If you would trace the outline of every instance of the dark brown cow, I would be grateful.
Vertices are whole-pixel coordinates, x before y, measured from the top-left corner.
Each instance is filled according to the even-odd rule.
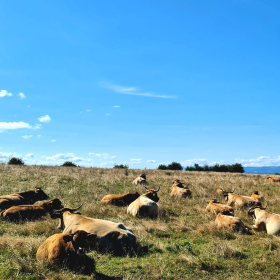
[[[127,206],[135,200],[140,196],[138,192],[134,191],[136,192],[119,195],[111,194],[113,195],[107,195],[103,197],[100,203],[104,205],[108,205],[123,206]]]
[[[39,187],[36,187],[34,190],[22,192],[12,193],[14,194],[0,196],[0,211],[7,209],[13,206],[26,204],[24,205],[34,204],[35,202],[45,200],[49,198],[47,194]]]
[[[13,206],[1,212],[0,215],[1,218],[13,222],[37,220],[42,218],[48,214],[46,213],[52,214],[54,210],[58,210],[62,208],[63,207],[60,200],[56,198],[48,202],[46,202],[36,205],[23,205]]]
[[[80,272],[87,275],[95,274],[95,264],[94,260],[90,258],[85,255],[87,244],[88,241],[95,242],[96,236],[97,235],[88,233],[82,230],[78,230],[71,234],[66,234],[62,233],[51,236],[43,242],[40,246],[37,251],[36,257],[38,261],[42,261],[60,267],[69,269]]]

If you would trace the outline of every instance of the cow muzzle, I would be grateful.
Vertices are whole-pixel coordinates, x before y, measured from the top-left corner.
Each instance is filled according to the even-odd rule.
[[[81,247],[79,247],[77,251],[77,254],[80,255],[85,255],[86,251],[86,249]]]

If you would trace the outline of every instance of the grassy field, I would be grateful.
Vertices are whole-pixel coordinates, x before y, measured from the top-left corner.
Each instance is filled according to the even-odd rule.
[[[209,199],[217,197],[216,190],[220,186],[227,190],[236,189],[235,194],[250,195],[252,191],[257,190],[264,196],[269,205],[267,210],[276,213],[280,213],[280,183],[273,184],[268,182],[265,175],[233,174],[206,172],[143,170],[152,189],[160,186],[159,197],[160,217],[155,220],[133,218],[126,214],[126,207],[120,208],[112,206],[100,206],[100,199],[105,195],[111,193],[123,193],[136,190],[131,182],[143,171],[141,170],[128,170],[128,177],[123,169],[80,168],[31,166],[16,166],[0,165],[0,195],[21,191],[30,190],[39,185],[52,199],[58,197],[65,207],[75,207],[84,203],[79,211],[85,216],[119,222],[133,229],[140,246],[153,245],[146,253],[139,252],[138,256],[132,257],[115,257],[111,255],[103,255],[94,251],[87,254],[96,261],[96,271],[107,275],[121,277],[127,279],[276,279],[280,277],[279,269],[280,265],[280,241],[278,237],[270,236],[264,233],[256,233],[252,231],[254,235],[241,235],[216,229],[214,222],[215,216],[205,211]],[[48,237],[61,231],[56,228],[58,221],[49,218],[45,220],[17,225],[1,221],[0,232],[0,279],[91,279],[89,277],[53,268],[36,261],[36,251],[40,244]],[[172,182],[176,178],[183,180],[191,190],[193,195],[191,199],[172,199],[169,195],[171,190]],[[247,215],[247,211],[235,209],[235,214],[250,228],[253,224],[252,219]],[[135,187],[139,193],[144,193],[144,187]]]

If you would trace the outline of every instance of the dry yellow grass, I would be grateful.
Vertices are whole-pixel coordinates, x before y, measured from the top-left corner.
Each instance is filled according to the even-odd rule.
[[[279,273],[280,243],[278,237],[269,236],[264,233],[255,233],[251,236],[235,234],[224,230],[218,230],[213,223],[215,216],[205,210],[208,200],[217,197],[216,189],[220,187],[226,190],[236,189],[235,193],[250,196],[253,190],[258,190],[269,203],[268,211],[280,213],[279,202],[280,198],[279,183],[272,184],[267,181],[267,175],[234,174],[224,173],[147,170],[128,170],[128,176],[120,169],[30,166],[16,166],[0,165],[0,195],[32,189],[36,186],[40,186],[52,199],[56,197],[60,199],[65,207],[75,207],[84,203],[80,211],[85,216],[119,222],[133,229],[140,246],[153,245],[146,253],[139,251],[136,257],[117,257],[91,252],[87,255],[95,259],[98,272],[113,276],[121,276],[125,279],[245,279],[251,278],[258,279],[276,279]],[[56,229],[57,221],[49,219],[17,225],[0,221],[0,279],[91,279],[81,275],[49,267],[37,261],[35,257],[38,246],[49,236],[60,231]],[[161,188],[158,194],[160,198],[159,204],[160,210],[159,218],[155,220],[133,218],[126,214],[126,207],[104,206],[99,203],[103,196],[110,193],[115,194],[128,192],[137,190],[140,194],[145,192],[144,187],[132,185],[132,181],[142,172],[147,174],[147,179],[150,188]],[[172,181],[177,178],[184,181],[192,192],[192,199],[178,199],[170,197]],[[252,226],[252,219],[247,215],[247,211],[236,209],[234,214],[242,219],[247,226]],[[223,198],[218,199],[223,202]]]

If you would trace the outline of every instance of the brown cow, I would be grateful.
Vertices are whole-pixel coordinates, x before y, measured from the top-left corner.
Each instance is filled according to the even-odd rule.
[[[280,179],[272,178],[273,177],[268,177],[266,178],[270,181],[268,182],[280,182]]]
[[[82,205],[74,209],[67,208],[63,208],[55,211],[51,216],[54,219],[59,218],[59,224],[58,228],[63,230],[63,233],[71,234],[78,230],[83,230],[89,233],[97,234],[96,243],[89,245],[88,249],[97,249],[98,251],[106,253],[111,252],[115,255],[122,255],[128,252],[134,252],[136,248],[136,238],[132,230],[126,227],[122,224],[100,219],[95,219],[88,217],[84,217],[78,214],[73,213],[78,210]]]
[[[158,215],[158,206],[156,202],[160,201],[159,200],[159,196],[158,198],[157,193],[159,191],[160,187],[156,190],[150,189],[151,190],[148,189],[144,186],[147,192],[143,194],[128,206],[127,210],[127,214],[129,214],[133,216],[142,217],[156,218]]]
[[[13,222],[37,220],[42,218],[48,214],[46,213],[52,214],[54,210],[58,210],[62,208],[63,207],[60,200],[56,198],[48,202],[46,202],[36,205],[23,205],[13,206],[1,212],[0,215],[1,218]]]
[[[82,230],[78,230],[71,234],[67,234],[63,233],[53,235],[46,239],[39,247],[37,251],[36,257],[38,261],[46,262],[55,266],[69,269],[80,272],[87,275],[95,274],[95,264],[94,260],[90,258],[85,255],[87,244],[88,241],[95,242],[97,235],[88,233]]]
[[[249,230],[244,224],[241,220],[240,218],[221,214],[220,212],[216,217],[215,222],[215,223],[219,229],[228,229],[234,232],[238,232],[243,234],[248,233],[249,233]]]
[[[191,197],[191,192],[188,188],[188,187],[183,184],[180,180],[176,179],[173,182],[173,184],[170,195],[172,197],[177,197],[181,198]]]
[[[103,197],[100,203],[104,205],[108,205],[123,206],[127,206],[135,200],[140,196],[138,192],[134,191],[136,192],[119,195],[111,194],[113,195],[107,195]]]
[[[223,214],[224,215],[234,216],[234,209],[231,207],[227,205],[221,204],[216,200],[218,199],[211,199],[208,203],[208,204],[206,208],[207,211],[213,213],[217,215],[219,213]]]
[[[257,199],[259,201],[263,202],[264,201],[264,197],[258,194],[260,193],[257,191],[253,191],[251,195],[251,197]]]
[[[135,185],[139,185],[144,186],[149,185],[147,181],[146,180],[146,176],[145,174],[141,174],[135,179],[134,179],[132,183]]]
[[[0,196],[0,211],[7,209],[13,206],[26,204],[26,205],[30,204],[34,204],[35,202],[48,199],[48,195],[39,187],[36,187],[34,190],[30,191],[23,192],[19,192],[8,195],[4,195]]]
[[[234,190],[231,192],[224,191],[221,187],[221,190],[223,190],[223,194],[226,201],[229,202],[226,204],[233,207],[242,208],[256,206],[261,206],[261,201],[260,203],[257,199],[247,196],[243,196],[232,193],[234,192]]]

